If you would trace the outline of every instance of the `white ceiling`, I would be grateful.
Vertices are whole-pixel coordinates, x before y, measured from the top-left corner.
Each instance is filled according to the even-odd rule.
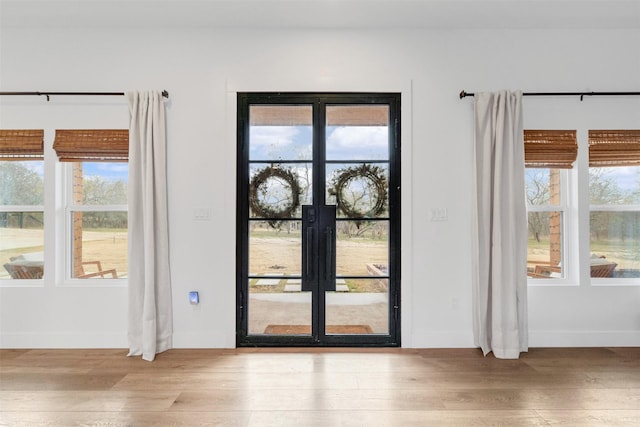
[[[640,29],[640,0],[0,0],[0,25],[7,27],[143,27],[296,28],[444,28],[448,29],[469,28],[568,28]]]

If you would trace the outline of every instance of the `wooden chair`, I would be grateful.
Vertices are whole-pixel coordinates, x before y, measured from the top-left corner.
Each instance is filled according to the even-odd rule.
[[[598,277],[602,278],[607,277],[613,277],[615,268],[617,267],[617,263],[611,262],[609,263],[600,263],[591,265],[591,277]]]
[[[552,273],[561,273],[561,266],[541,265],[536,265],[533,274],[529,276],[536,278],[550,278],[554,277]]]
[[[75,278],[84,279],[96,277],[100,277],[104,278],[106,274],[107,275],[111,275],[112,278],[118,278],[116,271],[116,269],[111,269],[103,270],[100,261],[82,261],[82,273]],[[87,273],[83,270],[85,265],[90,265],[92,264],[96,265],[97,271]]]
[[[3,264],[5,269],[13,279],[42,279],[43,277],[44,269],[42,265],[28,265],[12,263]]]
[[[590,269],[590,276],[599,278],[612,277],[614,276],[614,271],[618,264],[610,261],[605,263],[599,263],[591,264]],[[530,274],[530,277],[539,278],[548,278],[553,277],[552,273],[561,273],[561,266],[540,265],[536,265],[533,274]]]

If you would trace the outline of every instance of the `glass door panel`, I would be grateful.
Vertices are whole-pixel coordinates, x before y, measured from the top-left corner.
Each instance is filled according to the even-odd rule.
[[[327,105],[326,110],[326,160],[330,161],[339,160],[389,160],[389,105]]]
[[[305,160],[312,160],[312,105],[250,105],[249,110],[249,161]]]
[[[327,335],[361,335],[389,333],[388,265],[390,248],[389,241],[389,158],[390,146],[389,107],[385,105],[331,105],[327,107],[326,122],[326,203],[336,205],[338,220],[336,227],[336,290],[326,292],[325,303],[325,331]]]
[[[388,278],[381,276],[380,278],[372,279],[358,278],[336,279],[336,292],[326,292],[326,331],[327,335],[345,334],[350,335],[389,334],[389,305]]]
[[[301,205],[312,203],[312,115],[313,107],[309,105],[250,105],[249,110],[248,147],[248,168],[249,176],[248,199],[248,306],[247,333],[258,335],[311,335],[312,313],[312,294],[301,290],[301,254],[302,247],[301,220]]]
[[[388,264],[389,250],[388,221],[370,221],[366,222],[344,221],[338,221],[336,228],[336,251],[337,255],[336,272],[337,277],[380,275],[377,273],[385,269]]]

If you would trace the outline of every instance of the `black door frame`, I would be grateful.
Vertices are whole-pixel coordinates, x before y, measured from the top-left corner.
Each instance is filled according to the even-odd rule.
[[[400,256],[400,109],[401,94],[397,93],[304,93],[238,92],[237,97],[237,213],[236,217],[237,231],[236,262],[236,343],[237,347],[256,346],[349,346],[355,347],[376,346],[400,346],[400,285],[401,281]],[[325,111],[327,105],[366,105],[381,104],[388,105],[390,117],[389,172],[389,268],[388,275],[389,285],[388,304],[389,334],[343,335],[325,335],[325,290],[320,287],[312,290],[312,335],[248,335],[248,289],[249,278],[248,267],[249,205],[248,200],[249,178],[249,119],[248,114],[250,105],[313,105],[313,180],[314,184],[313,199],[316,205],[325,205],[325,177],[324,166],[326,162],[323,146],[325,138]]]

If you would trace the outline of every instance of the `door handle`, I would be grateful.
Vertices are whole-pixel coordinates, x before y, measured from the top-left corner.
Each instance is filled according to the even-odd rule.
[[[302,275],[301,280],[301,291],[313,291],[317,286],[318,278],[315,273],[320,271],[317,265],[317,229],[317,217],[314,206],[309,205],[303,205],[302,208],[302,248],[301,257],[302,265],[301,271]]]
[[[325,264],[325,274],[324,276],[325,280],[331,280],[333,273],[333,256],[334,258],[333,249],[333,227],[327,227],[325,231],[326,245],[326,254],[327,258]]]
[[[314,259],[313,255],[314,241],[314,227],[307,227],[305,233],[306,231],[306,244],[304,245],[305,257],[305,275],[307,280],[313,280],[314,275],[313,266]]]

